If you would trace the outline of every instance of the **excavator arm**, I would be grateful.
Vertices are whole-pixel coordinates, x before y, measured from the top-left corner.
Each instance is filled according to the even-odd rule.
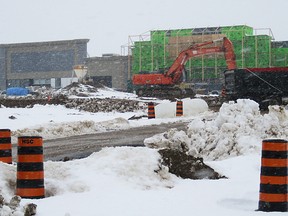
[[[165,76],[171,77],[174,84],[181,82],[182,73],[183,73],[185,65],[189,59],[200,55],[204,55],[208,54],[217,53],[223,52],[224,54],[228,70],[229,69],[236,69],[236,57],[234,51],[232,42],[227,38],[225,36],[221,47],[216,46],[214,47],[203,47],[212,44],[213,44],[217,41],[212,41],[194,45],[191,46],[187,49],[181,52],[180,53],[172,65],[166,73]]]

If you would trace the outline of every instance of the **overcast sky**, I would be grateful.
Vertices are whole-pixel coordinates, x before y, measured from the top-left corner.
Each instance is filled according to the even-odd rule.
[[[121,45],[128,44],[128,37],[131,35],[140,35],[151,30],[173,29],[238,25],[247,25],[257,29],[263,28],[267,30],[261,32],[268,33],[268,29],[271,29],[276,41],[288,40],[288,0],[157,0],[52,0],[0,0],[0,22],[1,26],[0,31],[0,44],[30,42],[36,42],[56,40],[85,39],[84,38],[90,39],[88,46],[88,53],[91,57],[96,56],[100,56],[105,53],[121,53]]]

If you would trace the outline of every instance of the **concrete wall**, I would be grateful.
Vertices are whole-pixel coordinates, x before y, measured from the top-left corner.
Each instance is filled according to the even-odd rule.
[[[108,85],[108,87],[111,87],[115,89],[120,90],[126,91],[127,90],[128,68],[128,56],[115,56],[111,55],[113,56],[98,57],[94,57],[86,59],[86,65],[88,68],[88,73],[93,80],[103,80],[104,84]]]
[[[72,76],[73,65],[84,64],[85,59],[87,58],[87,47],[88,39],[77,39],[75,40],[55,41],[47,42],[25,43],[0,45],[0,89],[7,89],[7,85],[16,86],[22,85],[22,87],[33,84],[33,79],[51,79],[68,78]]]
[[[5,54],[5,50],[7,49],[0,47],[0,90],[6,88],[6,67]]]

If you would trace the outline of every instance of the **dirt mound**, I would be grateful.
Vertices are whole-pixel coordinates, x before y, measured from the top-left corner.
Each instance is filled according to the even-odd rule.
[[[68,100],[68,98],[64,95],[59,95],[52,98],[38,98],[28,97],[6,98],[1,98],[0,103],[0,107],[5,106],[3,107],[14,108],[31,108],[35,105],[37,104],[44,105],[48,104],[61,105],[65,105]]]
[[[169,172],[174,174],[179,177],[183,178],[196,179],[216,179],[225,178],[225,177],[216,172],[210,167],[205,164],[204,163],[202,158],[196,158],[190,155],[188,155],[184,152],[178,150],[174,150],[170,149],[166,148],[168,149],[162,149],[158,151],[162,157],[162,164],[169,167]]]
[[[147,104],[138,101],[123,99],[113,99],[107,98],[103,99],[95,98],[89,98],[85,99],[81,98],[76,98],[78,99],[70,99],[66,101],[65,107],[68,108],[73,108],[86,111],[95,113],[96,112],[110,112],[114,111],[121,112],[132,112],[138,110],[144,110],[147,106]]]
[[[110,112],[114,111],[121,112],[131,112],[139,110],[143,110],[147,108],[147,104],[142,102],[124,99],[113,99],[107,98],[103,99],[95,98],[80,98],[70,99],[65,95],[58,95],[53,98],[49,99],[25,98],[27,97],[19,98],[5,98],[0,100],[0,109],[2,106],[12,108],[32,108],[35,104],[46,105],[50,104],[57,105],[63,105],[67,108],[76,109],[94,113],[99,112]]]
[[[64,88],[56,90],[51,88],[43,87],[33,87],[30,91],[34,94],[30,94],[24,97],[11,97],[4,95],[1,96],[0,101],[0,107],[19,108],[32,108],[35,104],[45,105],[49,104],[58,105],[63,105],[67,108],[77,109],[89,112],[110,112],[114,111],[121,112],[132,112],[138,110],[142,110],[147,108],[147,104],[138,101],[125,99],[107,98],[103,99],[95,97],[95,93],[97,93],[100,88],[108,88],[101,84],[94,86],[74,82]]]
[[[98,91],[99,90],[95,87],[90,85],[81,84],[81,83],[74,82],[69,85],[55,92],[55,94],[60,94],[70,96],[74,95],[75,96],[88,97],[90,93],[97,93]]]

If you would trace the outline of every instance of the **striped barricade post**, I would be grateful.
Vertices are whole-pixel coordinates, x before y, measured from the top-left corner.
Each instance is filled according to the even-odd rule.
[[[32,199],[43,198],[45,197],[44,181],[43,156],[43,144],[42,137],[36,136],[23,136],[18,138],[18,152],[17,159],[18,157],[17,168],[17,183],[16,194],[23,198],[28,198]]]
[[[288,148],[288,141],[280,139],[268,139],[262,141],[262,151],[261,166],[260,187],[259,206],[258,210],[261,211],[267,211],[265,212],[276,211],[287,212],[288,200],[288,196],[287,192],[288,188],[288,178],[287,174],[288,164],[287,154]]]
[[[181,101],[177,101],[176,104],[176,116],[178,117],[183,116],[183,102]]]
[[[3,161],[1,162],[12,164],[12,150],[11,137],[11,133],[10,129],[0,129],[0,161]]]
[[[155,106],[153,102],[149,102],[148,105],[148,119],[150,119],[155,118]]]

